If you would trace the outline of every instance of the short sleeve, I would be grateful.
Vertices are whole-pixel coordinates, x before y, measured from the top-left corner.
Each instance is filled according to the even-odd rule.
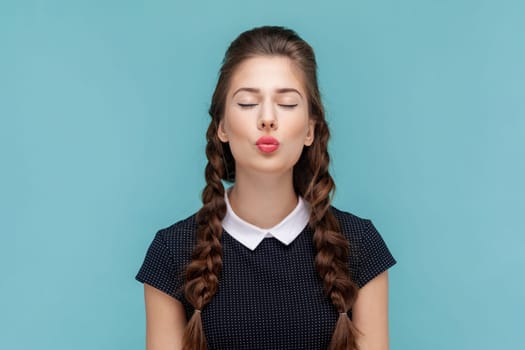
[[[356,282],[359,288],[363,287],[367,283],[374,278],[397,263],[380,234],[370,220],[366,220],[365,230],[363,234],[359,251],[359,262]]]
[[[138,282],[146,283],[181,301],[183,297],[182,286],[183,282],[181,274],[175,266],[173,257],[171,255],[168,247],[163,237],[163,230],[157,232],[146,253],[143,263],[138,272],[135,278]]]

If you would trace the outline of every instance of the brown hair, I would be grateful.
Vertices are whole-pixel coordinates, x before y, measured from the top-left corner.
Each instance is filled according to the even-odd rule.
[[[310,226],[314,231],[313,239],[317,252],[315,259],[315,265],[318,273],[324,284],[324,291],[339,313],[329,348],[333,350],[357,349],[356,337],[358,332],[347,315],[357,297],[357,287],[350,277],[348,265],[349,248],[348,242],[341,233],[337,219],[330,210],[331,198],[336,185],[328,171],[329,157],[327,146],[330,134],[325,118],[317,81],[317,66],[313,49],[291,29],[274,26],[265,26],[252,29],[240,34],[230,45],[225,55],[209,110],[211,121],[206,134],[207,141],[206,152],[208,162],[205,169],[206,185],[202,194],[203,205],[196,215],[197,229],[197,241],[192,254],[192,260],[186,268],[185,297],[196,310],[186,326],[183,341],[185,350],[203,350],[207,348],[200,312],[211,300],[218,288],[220,271],[222,266],[222,248],[221,243],[222,227],[221,222],[225,215],[224,187],[221,181],[235,182],[235,162],[228,144],[220,141],[217,135],[217,127],[224,114],[226,96],[232,75],[241,62],[254,56],[281,56],[288,57],[304,75],[304,82],[308,97],[310,118],[315,122],[314,142],[310,147],[304,147],[301,155],[293,170],[293,180],[295,192],[306,200],[311,206]]]

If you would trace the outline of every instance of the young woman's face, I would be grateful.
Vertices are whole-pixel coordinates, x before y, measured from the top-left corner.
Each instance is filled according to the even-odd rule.
[[[272,174],[282,174],[286,172],[290,172],[300,157],[303,147],[312,145],[314,136],[314,122],[309,116],[307,96],[304,85],[302,74],[293,64],[289,58],[278,56],[258,56],[243,61],[236,69],[231,79],[229,88],[227,93],[224,116],[218,127],[218,136],[222,142],[228,142],[236,163],[236,172],[254,172]]]

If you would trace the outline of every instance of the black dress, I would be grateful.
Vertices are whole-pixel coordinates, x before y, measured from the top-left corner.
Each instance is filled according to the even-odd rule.
[[[323,284],[314,267],[315,248],[312,241],[313,231],[307,225],[292,243],[285,245],[274,238],[265,238],[255,250],[250,250],[224,231],[222,236],[223,254],[223,267],[219,279],[219,289],[209,305],[202,310],[202,318],[209,349],[326,349],[330,340],[339,313],[323,293]],[[185,308],[188,319],[193,312],[193,307],[184,299],[182,273],[185,266],[189,261],[195,240],[195,214],[157,232],[147,252],[143,263],[136,277],[138,281],[149,284],[181,301]],[[396,263],[385,243],[371,221],[331,207],[332,211],[340,222],[341,230],[350,243],[349,267],[352,278],[360,288],[372,279]]]

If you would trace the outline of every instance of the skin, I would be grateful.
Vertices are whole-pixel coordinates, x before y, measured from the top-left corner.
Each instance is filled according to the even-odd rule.
[[[219,125],[218,136],[222,142],[229,142],[236,165],[236,174],[235,185],[231,190],[229,198],[232,208],[238,216],[255,225],[264,228],[273,227],[297,206],[297,197],[293,188],[293,167],[299,159],[303,147],[313,143],[314,123],[309,118],[307,101],[301,75],[287,57],[256,57],[244,61],[237,69],[231,80],[227,97],[224,117]],[[280,142],[279,148],[270,154],[261,152],[254,143],[262,136],[273,136]],[[288,92],[278,92],[283,88],[292,89]],[[257,92],[238,89],[257,89]],[[248,104],[252,107],[242,107]]]
[[[273,227],[287,216],[297,205],[297,197],[293,189],[293,167],[299,158],[303,147],[311,145],[314,140],[314,122],[309,118],[307,96],[301,73],[288,58],[262,56],[248,59],[239,65],[232,77],[227,95],[224,119],[220,122],[217,135],[221,141],[229,143],[236,163],[236,181],[229,195],[230,204],[237,215],[248,222],[263,228]],[[388,350],[388,272],[385,271],[361,288],[353,308],[353,324],[364,334],[357,339],[361,350]],[[180,349],[186,321],[183,306],[179,301],[149,285],[144,284],[147,329],[146,334],[147,350]],[[254,144],[260,136],[273,136],[280,142],[279,148],[271,153],[261,152]]]

